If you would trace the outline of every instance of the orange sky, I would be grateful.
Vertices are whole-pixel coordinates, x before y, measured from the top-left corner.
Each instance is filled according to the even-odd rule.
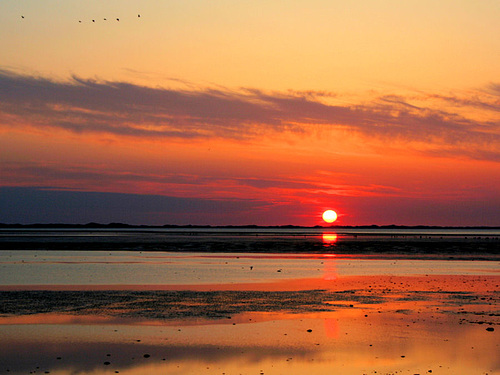
[[[500,6],[497,1],[286,1],[165,2],[132,0],[99,2],[4,1],[0,7],[0,52],[0,222],[128,222],[132,224],[205,224],[318,225],[324,208],[335,209],[339,214],[338,224],[500,225],[500,132],[499,128]],[[126,206],[129,199],[156,203]],[[60,200],[64,210],[49,203]],[[111,203],[114,198],[121,202],[119,209]]]

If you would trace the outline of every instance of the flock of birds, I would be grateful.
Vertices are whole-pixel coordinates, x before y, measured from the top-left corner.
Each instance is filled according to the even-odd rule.
[[[104,22],[105,21],[109,20],[107,18],[103,18]],[[121,18],[116,18],[116,22],[117,20],[119,23],[120,19]],[[20,16],[22,17],[20,18],[25,19],[25,16],[23,15]],[[94,19],[92,19],[92,22],[94,23],[97,21]],[[139,14],[136,16],[139,18],[142,16]],[[80,23],[82,23],[82,20],[77,21]]]

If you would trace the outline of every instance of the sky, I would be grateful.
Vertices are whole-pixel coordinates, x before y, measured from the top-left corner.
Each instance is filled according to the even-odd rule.
[[[90,0],[3,0],[0,4],[0,223],[103,223],[203,225],[325,225],[320,215],[328,208],[338,212],[337,225],[391,225],[500,226],[500,2],[496,0],[352,0],[226,1]]]

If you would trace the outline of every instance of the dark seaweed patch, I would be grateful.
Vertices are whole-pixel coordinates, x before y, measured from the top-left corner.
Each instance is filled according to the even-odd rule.
[[[344,292],[329,292],[322,290],[311,290],[309,291],[158,291],[8,291],[0,292],[1,305],[0,306],[0,315],[22,315],[46,313],[63,313],[81,315],[87,314],[155,319],[204,318],[224,318],[243,312],[268,312],[283,311],[291,313],[302,312],[332,311],[335,307],[329,301],[353,301],[361,303],[380,303],[384,300],[379,297],[353,293],[352,291]]]

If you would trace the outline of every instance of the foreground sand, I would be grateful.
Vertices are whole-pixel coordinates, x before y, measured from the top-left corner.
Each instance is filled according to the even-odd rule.
[[[390,374],[500,374],[499,345],[499,292],[500,276],[468,275],[376,276],[364,276],[312,278],[255,283],[141,287],[137,286],[63,286],[32,288],[3,288],[0,323],[0,372],[18,373],[87,374],[114,373],[137,374]]]

